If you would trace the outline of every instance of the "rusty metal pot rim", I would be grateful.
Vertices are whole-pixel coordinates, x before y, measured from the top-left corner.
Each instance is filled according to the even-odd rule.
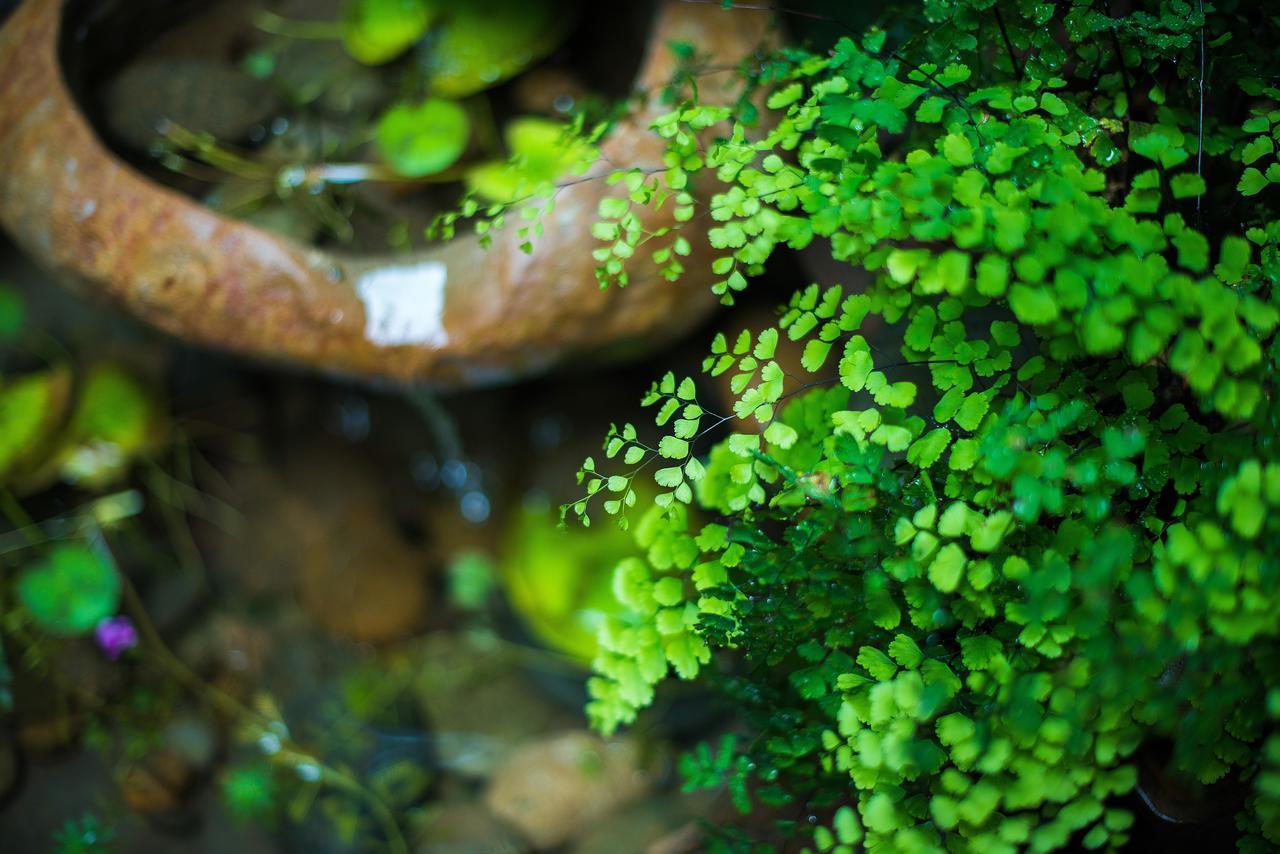
[[[683,232],[694,246],[685,268],[701,274],[671,285],[649,259],[633,258],[628,288],[599,289],[587,235],[601,198],[625,192],[598,180],[561,188],[544,234],[528,254],[516,227],[500,231],[486,250],[476,238],[459,238],[421,253],[379,262],[320,251],[220,215],[177,193],[147,180],[105,148],[80,110],[61,70],[59,51],[63,4],[58,0],[27,0],[0,30],[0,224],[35,258],[92,293],[105,296],[158,327],[185,339],[268,359],[353,377],[467,387],[514,379],[571,359],[594,358],[611,349],[649,347],[696,324],[714,304],[705,273],[711,252],[703,234]],[[637,90],[656,93],[673,75],[676,60],[665,47],[670,41],[691,41],[729,68],[763,41],[767,14],[726,12],[714,6],[661,0],[636,82]],[[660,106],[654,98],[602,144],[602,164],[659,164],[665,143],[646,127]],[[673,224],[669,207],[638,211],[649,231]]]

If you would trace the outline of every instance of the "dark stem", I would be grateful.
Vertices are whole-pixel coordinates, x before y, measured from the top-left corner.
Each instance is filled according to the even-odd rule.
[[[1123,52],[1116,30],[1113,26],[1110,30],[1110,36],[1117,63],[1119,67],[1126,98],[1126,109],[1124,118],[1125,126],[1125,142],[1126,154],[1124,168],[1125,173],[1124,184],[1128,186],[1131,164],[1131,153],[1129,149],[1131,136],[1132,116],[1134,105],[1132,86],[1128,70],[1124,59]],[[1107,14],[1111,14],[1107,3]]]
[[[1202,164],[1204,132],[1206,73],[1205,14],[1203,0],[1198,3],[1201,20],[1199,31],[1200,63],[1200,71],[1198,84],[1199,106],[1198,134],[1196,164],[1197,175],[1202,177]],[[1198,192],[1196,198],[1197,228],[1200,224],[1201,210],[1203,192]]]
[[[1003,17],[997,4],[992,8],[1015,75],[1017,80],[1021,82],[1023,78],[1023,69],[1021,64],[1018,60],[1013,46],[1009,37]]]
[[[734,3],[728,6],[724,6],[723,0],[682,0],[682,2],[698,5],[715,5],[730,9],[757,11],[769,11],[777,13],[802,17],[829,23],[836,23],[852,33],[857,33],[856,29],[843,20],[829,15],[777,5],[767,4],[760,4]]]

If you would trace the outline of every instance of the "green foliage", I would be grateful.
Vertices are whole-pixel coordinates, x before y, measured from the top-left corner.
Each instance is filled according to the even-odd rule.
[[[695,750],[682,756],[680,760],[680,771],[685,780],[684,791],[688,792],[700,789],[712,789],[726,787],[735,806],[741,813],[750,811],[751,802],[747,786],[749,774],[749,760],[737,750],[737,739],[732,735],[726,735],[722,738],[718,751],[714,752],[705,742],[698,745]]]
[[[464,551],[451,558],[446,568],[447,578],[447,594],[450,604],[463,610],[474,611],[482,609],[488,602],[495,586],[497,570],[488,557],[479,551]]]
[[[81,543],[66,543],[53,546],[42,560],[26,567],[17,578],[16,595],[32,620],[43,630],[55,635],[70,636],[88,633],[101,621],[115,613],[119,605],[121,590],[120,580],[114,567],[98,553]]]
[[[551,511],[521,508],[511,523],[504,548],[505,558],[498,568],[509,603],[526,627],[544,644],[586,668],[600,649],[597,634],[607,615],[622,611],[613,591],[623,584],[624,573],[615,581],[613,567],[634,548],[629,537],[614,527],[604,526],[592,530],[576,531],[572,537],[560,530]]]
[[[65,370],[53,369],[48,371],[31,374],[6,381],[0,377],[0,478],[31,462],[48,442],[50,433],[56,430],[58,418],[67,393],[70,378]]]
[[[420,57],[419,67],[431,92],[439,97],[462,98],[505,81],[550,53],[566,35],[575,18],[573,6],[551,0],[472,0],[466,3],[431,3],[441,8],[438,24],[430,34],[427,48]]]
[[[374,138],[380,155],[396,173],[412,179],[436,175],[451,167],[466,151],[471,135],[471,120],[460,100],[507,80],[550,52],[563,39],[574,16],[548,0],[485,0],[463,4],[447,4],[434,0],[349,0],[341,27],[345,48],[354,59],[372,66],[394,61],[416,46],[414,62],[401,87],[419,98],[392,105],[376,122]],[[507,129],[508,144],[522,169],[506,163],[483,163],[469,174],[474,190],[487,199],[506,203],[575,167],[589,151],[559,144],[561,134],[540,120],[526,120]]]
[[[573,133],[572,129],[557,122],[535,117],[526,117],[509,122],[503,132],[512,159],[479,164],[468,171],[466,178],[468,188],[479,197],[489,202],[507,204],[539,192],[567,174],[581,171],[597,159],[595,149]]]
[[[100,363],[90,367],[83,378],[67,427],[60,439],[63,447],[59,455],[60,473],[65,480],[92,488],[100,488],[119,478],[133,461],[151,445],[161,419],[151,395],[136,378],[119,366],[109,363]]]
[[[434,4],[421,0],[353,0],[347,6],[343,22],[343,43],[348,53],[360,62],[372,65],[382,64],[398,57],[423,36],[436,13]]]
[[[114,829],[108,825],[104,825],[98,817],[91,813],[87,813],[80,818],[68,820],[53,836],[53,850],[58,854],[90,854],[90,852],[105,852],[113,850],[116,835]]]
[[[452,99],[463,98],[504,81],[548,54],[565,35],[573,18],[560,4],[545,0],[474,0],[468,3],[446,3],[439,0],[348,0],[341,28],[343,43],[348,53],[357,61],[374,66],[392,62],[417,46],[416,69],[423,88],[435,96]]]
[[[13,289],[0,281],[0,342],[6,342],[16,338],[23,326],[25,315],[25,304],[20,295]]]
[[[397,173],[410,177],[421,177],[441,172],[456,162],[465,150],[470,132],[470,121],[465,110],[457,102],[436,98],[431,98],[416,104],[399,104],[386,111],[375,127],[375,138],[380,153]]]
[[[588,713],[606,731],[631,721],[670,672],[687,679],[732,660],[716,677],[746,716],[752,737],[696,753],[685,765],[692,783],[728,782],[753,803],[830,810],[834,823],[812,834],[817,850],[1000,851],[1122,847],[1133,818],[1112,804],[1135,785],[1134,751],[1147,739],[1170,739],[1176,766],[1207,784],[1234,775],[1254,788],[1240,822],[1255,846],[1280,844],[1275,722],[1280,686],[1280,409],[1275,382],[1280,314],[1276,147],[1280,92],[1253,79],[1276,80],[1280,67],[1248,4],[1151,0],[1116,18],[1095,6],[990,0],[931,0],[888,7],[876,26],[820,55],[790,48],[768,59],[772,120],[752,129],[753,111],[682,102],[653,126],[669,145],[661,172],[620,171],[628,195],[606,200],[596,230],[601,281],[626,285],[626,264],[643,251],[661,267],[682,235],[644,233],[634,208],[694,202],[685,192],[695,177],[718,187],[707,203],[716,292],[728,303],[780,248],[821,247],[861,286],[818,283],[794,294],[775,327],[714,341],[703,369],[730,382],[733,412],[717,414],[692,379],[666,375],[643,398],[661,432],[654,438],[629,423],[608,433],[604,467],[589,459],[579,473],[586,493],[564,511],[588,523],[595,507],[634,526],[644,557],[621,562],[614,587],[626,611],[604,621]],[[1202,110],[1202,40],[1220,96]],[[788,375],[777,352],[782,341],[803,351],[803,375]],[[746,426],[707,447],[702,440],[736,416]],[[659,490],[651,503],[636,498],[650,477]]]
[[[104,361],[89,364],[78,377],[63,363],[17,376],[0,374],[0,484],[24,493],[58,479],[96,490],[120,479],[133,461],[151,449],[165,424],[151,393],[134,375],[115,363]],[[0,287],[0,343],[23,345],[25,303],[18,293]]]
[[[230,767],[222,775],[220,781],[220,791],[222,799],[232,817],[241,822],[253,821],[257,822],[268,821],[278,807],[280,798],[279,786],[272,768],[263,761],[249,764]]]

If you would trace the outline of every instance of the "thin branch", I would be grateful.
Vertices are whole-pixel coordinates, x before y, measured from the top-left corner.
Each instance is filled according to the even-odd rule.
[[[267,33],[299,40],[320,40],[329,41],[340,40],[344,34],[341,22],[326,20],[311,20],[287,18],[265,9],[258,11],[253,18],[254,26]]]
[[[998,5],[994,5],[992,8],[1004,43],[1017,80],[1021,82],[1023,78],[1024,74],[1022,65],[1017,58],[1014,48],[1009,37],[1003,17],[999,9]]]
[[[774,5],[735,3],[725,7],[722,0],[681,0],[683,2],[695,5],[714,5],[733,10],[767,11],[812,19],[827,23],[836,23],[851,32],[857,32],[856,28],[841,19],[819,13],[782,6]]]
[[[1204,130],[1206,75],[1205,14],[1203,0],[1198,3],[1201,20],[1199,31],[1200,61],[1200,71],[1198,85],[1199,106],[1198,137],[1196,164],[1197,176],[1202,177],[1202,160],[1204,145]],[[1196,206],[1197,226],[1200,220],[1203,189],[1196,195]]]
[[[1114,26],[1109,28],[1110,38],[1120,72],[1126,98],[1126,107],[1124,119],[1126,156],[1124,166],[1125,175],[1124,182],[1127,187],[1131,169],[1132,157],[1128,150],[1131,137],[1132,115],[1134,104],[1132,85],[1127,66],[1124,59],[1123,50]],[[1108,2],[1105,6],[1108,17],[1110,17],[1110,6]]]
[[[986,141],[980,125],[974,118],[969,106],[951,87],[944,84],[933,74],[924,70],[923,68],[909,60],[898,51],[894,51],[890,55],[921,75],[943,91],[960,107],[965,114],[968,121],[974,128],[980,140]],[[986,167],[980,167],[984,173]]]

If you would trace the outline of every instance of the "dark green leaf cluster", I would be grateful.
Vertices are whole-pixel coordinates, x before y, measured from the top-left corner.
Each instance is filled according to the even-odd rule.
[[[722,660],[736,662],[718,675],[754,728],[753,736],[687,763],[694,782],[733,781],[758,804],[790,804],[826,819],[810,841],[817,850],[1004,851],[1120,847],[1133,820],[1114,800],[1136,785],[1135,753],[1147,740],[1168,739],[1176,768],[1205,783],[1235,776],[1253,791],[1240,822],[1253,846],[1280,845],[1280,460],[1276,366],[1280,353],[1279,101],[1276,21],[1245,3],[1138,2],[1132,14],[1110,16],[1105,6],[1012,0],[928,0],[889,8],[876,26],[819,55],[788,50],[759,128],[737,112],[686,101],[654,124],[669,146],[665,171],[636,179],[630,204],[657,204],[702,179],[719,183],[707,206],[718,293],[729,302],[781,247],[817,249],[848,265],[845,283],[820,282],[795,294],[772,328],[714,341],[704,369],[733,391],[733,412],[715,415],[693,378],[665,377],[650,390],[659,439],[626,424],[610,433],[605,452],[618,471],[584,465],[585,496],[565,510],[585,520],[595,507],[635,524],[645,557],[619,566],[615,591],[635,612],[604,627],[589,713],[607,731],[630,721],[670,671],[689,679]],[[603,262],[630,258],[642,245],[623,227],[630,205],[611,201]],[[635,479],[653,474],[657,503],[636,500]],[[729,421],[738,429],[709,448],[700,440]],[[785,370],[782,349],[797,353],[802,373]]]

